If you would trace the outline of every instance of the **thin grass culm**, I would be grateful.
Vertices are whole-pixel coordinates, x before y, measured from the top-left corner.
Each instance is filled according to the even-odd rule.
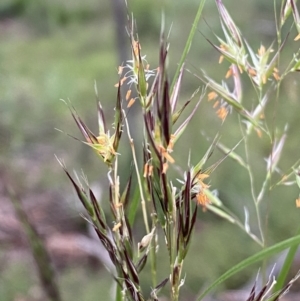
[[[169,81],[168,63],[170,46],[163,29],[161,30],[157,66],[151,70],[144,54],[133,17],[128,17],[128,31],[132,58],[119,67],[113,125],[108,129],[105,110],[102,106],[95,84],[99,130],[96,134],[91,131],[70,103],[66,103],[76,124],[84,138],[83,144],[89,145],[107,168],[108,190],[105,198],[109,201],[110,213],[106,213],[87,181],[83,183],[73,177],[61,158],[56,158],[73,185],[77,194],[87,213],[87,218],[107,252],[115,268],[111,275],[117,285],[115,300],[161,300],[161,296],[171,301],[179,301],[181,289],[189,278],[184,271],[185,260],[188,255],[198,218],[198,211],[202,210],[206,214],[211,213],[241,229],[249,239],[260,248],[258,252],[232,267],[209,286],[200,288],[197,300],[201,300],[219,284],[255,262],[261,262],[262,284],[255,284],[244,300],[279,300],[288,290],[299,274],[288,282],[284,281],[300,240],[299,231],[286,240],[271,244],[267,237],[268,209],[272,191],[280,186],[299,185],[299,158],[295,159],[292,165],[285,169],[279,167],[289,132],[289,125],[280,123],[277,127],[276,120],[281,86],[286,77],[300,70],[299,50],[285,66],[281,56],[289,40],[288,36],[282,37],[283,28],[289,18],[293,18],[294,29],[300,33],[300,22],[296,1],[282,1],[280,9],[274,3],[277,41],[268,46],[261,44],[256,52],[250,45],[221,0],[215,0],[221,28],[221,35],[206,39],[209,46],[220,55],[219,63],[228,64],[228,69],[221,83],[211,77],[207,71],[193,72],[186,67],[185,61],[192,43],[205,2],[201,0],[196,17],[181,58],[173,79]],[[220,123],[220,131],[229,118],[240,135],[233,146],[227,145],[226,134],[211,136],[204,134],[203,139],[211,142],[207,150],[194,161],[190,154],[185,167],[178,166],[174,155],[178,140],[188,133],[187,129],[194,118],[200,118],[203,113],[199,108],[207,98],[212,105],[211,112]],[[218,168],[225,160],[248,175],[250,203],[244,204],[244,216],[230,207],[219,195],[211,180],[213,174],[218,172]],[[279,286],[266,271],[267,259],[290,247]],[[268,145],[267,159],[261,158],[266,170],[258,182],[253,159],[253,140]],[[181,104],[180,93],[185,70],[193,74],[199,81],[199,85],[191,97]],[[132,167],[126,176],[120,172],[119,161],[122,154],[120,147],[121,140],[126,140],[131,155]],[[132,106],[139,106],[141,142],[133,135],[130,110]],[[168,271],[159,271],[158,256],[161,248],[165,249],[168,260]],[[143,237],[137,241],[134,233],[137,222],[137,214],[141,214],[143,223]],[[247,81],[253,89],[253,99],[245,99],[242,81]],[[146,269],[151,276],[151,282],[146,290],[141,280],[141,273]],[[220,156],[212,164],[210,160],[217,151]],[[300,207],[300,200],[298,196],[295,207]],[[245,191],[239,191],[241,199]],[[200,152],[192,150],[192,155]],[[252,206],[254,210],[247,210]]]

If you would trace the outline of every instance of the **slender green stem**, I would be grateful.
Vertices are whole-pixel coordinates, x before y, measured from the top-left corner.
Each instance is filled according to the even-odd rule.
[[[278,20],[277,13],[276,5],[276,1],[274,0],[274,8],[275,24],[276,28],[277,40],[278,50],[281,44],[281,32],[279,28],[281,27],[280,20]],[[283,2],[282,0],[281,7],[280,11],[282,11]]]
[[[178,256],[174,266],[175,270],[175,272],[173,268],[171,280],[172,287],[171,285],[172,295],[172,301],[178,301],[179,299],[179,295],[181,284],[181,275],[183,264],[183,260],[180,255],[179,253]]]
[[[121,220],[120,212],[119,207],[119,185],[118,168],[118,156],[115,157],[114,172],[114,202],[116,207],[118,222]]]
[[[129,125],[127,119],[125,117],[125,121],[129,140],[132,152],[134,163],[134,164],[136,171],[139,189],[140,190],[141,202],[142,209],[144,222],[147,234],[149,235],[150,231],[148,220],[146,204],[141,179],[138,166],[133,140],[130,133]],[[152,286],[155,287],[157,282],[156,261],[156,245],[155,240],[152,240],[152,245],[150,251],[151,264]]]
[[[156,287],[157,283],[157,262],[156,258],[157,240],[157,235],[155,231],[154,235],[155,235],[154,239],[152,239],[151,244],[150,254],[151,258],[151,266],[152,282],[152,286],[155,287]]]
[[[234,213],[225,206],[222,204],[223,205],[219,207],[223,209],[222,210],[234,219],[234,223],[241,229],[247,233],[247,235],[262,247],[263,247],[263,242],[255,235],[248,230],[246,228],[244,225]]]
[[[245,136],[244,142],[246,159],[247,168],[249,176],[250,181],[250,185],[251,193],[255,209],[258,225],[259,230],[261,239],[260,239],[262,243],[262,247],[264,247],[264,235],[262,227],[261,218],[259,208],[259,204],[257,201],[257,200],[254,187],[254,179],[250,164],[249,165],[250,160],[248,146],[248,141],[247,136]],[[244,132],[243,131],[243,135],[246,135]]]
[[[171,232],[171,240],[170,247],[171,245],[170,260],[172,266],[175,260],[176,248],[176,227],[173,225],[176,225],[177,214],[176,209],[176,188],[173,187],[172,190],[172,204],[173,202],[172,209],[172,217],[171,215],[172,220],[172,224],[169,224]],[[172,267],[174,267],[173,265]]]

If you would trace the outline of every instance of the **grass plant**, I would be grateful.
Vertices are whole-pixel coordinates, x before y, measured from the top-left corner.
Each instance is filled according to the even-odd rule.
[[[246,267],[258,261],[262,263],[262,273],[265,285],[258,291],[253,287],[247,300],[278,300],[299,276],[298,274],[286,284],[285,278],[300,240],[299,233],[288,239],[270,246],[267,237],[269,195],[279,186],[300,185],[299,174],[300,161],[298,157],[290,167],[278,168],[289,130],[287,122],[281,127],[277,125],[277,106],[281,101],[280,88],[290,75],[300,70],[299,49],[287,63],[281,59],[282,53],[289,43],[296,43],[300,36],[300,19],[295,0],[282,0],[279,9],[274,0],[274,8],[277,40],[267,47],[263,42],[257,51],[253,49],[236,24],[221,0],[216,0],[222,35],[212,34],[214,39],[205,37],[212,48],[220,54],[219,63],[228,64],[228,70],[222,82],[213,79],[207,71],[191,68],[185,63],[206,1],[201,0],[198,10],[175,74],[171,81],[168,72],[168,58],[170,47],[167,34],[162,26],[158,51],[158,63],[156,69],[151,69],[144,55],[133,18],[128,17],[128,32],[132,58],[119,67],[114,121],[112,128],[108,126],[105,110],[102,106],[96,85],[98,129],[96,134],[88,128],[71,103],[66,102],[76,124],[84,138],[83,143],[93,150],[106,167],[109,188],[107,193],[112,216],[107,216],[88,183],[86,176],[73,178],[62,159],[58,160],[74,187],[79,198],[87,212],[87,221],[92,225],[110,257],[115,269],[111,274],[117,285],[115,300],[159,300],[160,293],[173,301],[180,300],[180,290],[188,279],[184,272],[184,264],[193,237],[199,209],[216,215],[239,227],[252,240],[260,246],[261,250],[230,269],[207,288],[202,290],[197,300],[201,300],[219,284]],[[206,152],[193,163],[190,157],[185,167],[176,165],[176,159],[172,154],[180,137],[187,134],[191,118],[201,118],[202,112],[198,109],[207,98],[221,122],[220,128],[230,119],[240,131],[241,137],[232,148],[226,144],[226,134],[217,134],[213,137],[202,136],[212,142]],[[228,208],[216,191],[211,189],[210,175],[218,172],[218,167],[225,160],[231,161],[233,167],[228,172],[228,176],[240,168],[248,174],[252,204],[255,215],[250,216],[246,205],[243,217]],[[265,161],[265,169],[262,181],[257,182],[250,140],[263,141],[269,146],[269,153]],[[267,258],[287,248],[291,248],[276,285],[271,275],[266,275]],[[187,70],[199,79],[199,86],[193,95],[181,105],[179,101],[184,74]],[[132,167],[125,177],[120,177],[119,161],[120,157],[119,147],[122,139],[127,140],[131,153]],[[129,121],[132,106],[139,106],[142,123],[137,125],[142,133],[142,142],[138,144],[132,134],[132,125]],[[169,270],[164,271],[165,277],[158,280],[157,252],[164,247],[168,255]],[[151,274],[151,294],[145,295],[139,274],[146,268]],[[144,236],[138,243],[133,233],[136,223],[136,216],[140,211],[143,217]],[[254,99],[244,99],[243,81],[250,82],[255,95]],[[221,151],[222,158],[211,163],[212,154]],[[289,33],[284,37],[282,33],[291,19]],[[158,235],[163,235],[164,246],[158,246]],[[296,197],[295,207],[300,207],[300,198]],[[248,221],[256,220],[254,225]],[[191,149],[191,154],[198,151]],[[135,198],[132,191],[137,191]]]

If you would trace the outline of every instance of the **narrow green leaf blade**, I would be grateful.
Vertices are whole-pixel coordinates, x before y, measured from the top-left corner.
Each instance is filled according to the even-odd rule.
[[[247,267],[255,263],[264,259],[280,252],[286,249],[287,248],[300,244],[300,235],[298,235],[293,237],[276,244],[263,250],[244,260],[233,267],[231,268],[216,280],[207,288],[204,291],[197,299],[197,301],[201,300],[218,285],[222,283],[229,278]]]
[[[12,203],[14,207],[18,218],[26,235],[33,257],[36,263],[39,276],[43,289],[46,294],[51,301],[61,301],[61,295],[57,283],[54,270],[52,265],[52,261],[44,243],[41,237],[36,228],[30,221],[26,213],[23,208],[22,202],[18,195],[12,187],[5,187]]]
[[[138,187],[135,188],[134,194],[130,201],[130,204],[128,212],[128,221],[131,227],[133,226],[137,210],[138,209],[139,199],[140,196]]]
[[[273,289],[273,291],[274,293],[282,289],[285,283],[286,279],[291,267],[293,262],[299,246],[298,245],[294,245],[292,246],[291,246],[287,254],[284,262],[280,272],[277,278],[277,281]],[[300,227],[297,232],[297,234],[300,234]]]
[[[181,68],[183,65],[185,61],[187,55],[190,49],[192,42],[194,36],[197,28],[197,25],[199,21],[202,14],[203,8],[206,1],[207,0],[201,0],[200,4],[199,5],[197,13],[195,18],[190,32],[181,57],[176,71],[174,76],[173,81],[171,85],[171,94],[180,73]]]

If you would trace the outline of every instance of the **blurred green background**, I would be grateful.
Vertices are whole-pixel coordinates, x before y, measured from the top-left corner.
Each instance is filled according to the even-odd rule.
[[[67,107],[60,99],[70,100],[81,116],[96,133],[97,125],[94,86],[96,80],[101,102],[107,112],[108,123],[112,123],[113,111],[117,92],[114,84],[118,81],[117,68],[121,63],[120,50],[129,52],[129,43],[118,40],[116,23],[112,2],[108,0],[64,0],[2,0],[0,4],[0,99],[1,107],[0,130],[0,177],[21,191],[24,205],[44,238],[59,234],[68,247],[68,233],[87,233],[86,224],[80,216],[80,208],[69,183],[54,156],[62,157],[69,169],[84,170],[93,185],[101,185],[103,203],[106,197],[106,168],[90,149],[55,129],[56,128],[81,138]],[[183,291],[184,300],[196,294],[200,289],[236,263],[259,250],[258,246],[236,227],[207,212],[200,212],[193,244],[185,266],[186,282]],[[171,27],[169,67],[171,78],[182,53],[199,1],[194,0],[150,1],[128,0],[129,9],[136,19],[142,50],[153,69],[157,66],[158,59],[161,12],[164,11],[167,30]],[[38,300],[39,292],[34,263],[26,251],[26,243],[13,217],[13,212],[1,186],[0,261],[0,301],[17,300]],[[231,148],[242,138],[235,114],[222,126],[210,104],[205,99],[194,117],[186,134],[179,142],[174,153],[176,163],[184,169],[187,164],[189,149],[193,164],[203,155],[210,143],[205,137],[212,138],[220,130],[221,141]],[[105,269],[100,265],[80,258],[58,265],[58,277],[64,300],[98,300],[110,300],[108,288],[111,282]],[[289,124],[287,140],[279,167],[285,172],[299,157],[300,151],[299,134],[299,89],[297,76],[290,76],[281,89],[280,102],[269,106],[269,114],[275,121],[274,132],[282,134],[285,123]],[[262,42],[267,48],[276,38],[273,1],[239,1],[229,0],[224,2],[245,37],[256,51]],[[213,78],[220,80],[225,76],[228,64],[218,65],[218,54],[205,39],[203,35],[214,41],[213,32],[220,33],[220,24],[214,1],[207,1],[201,21],[188,57],[186,67],[199,75],[202,68]],[[253,231],[257,233],[256,223],[247,173],[228,159],[213,174],[210,182],[212,189],[217,188],[223,202],[243,220],[243,210],[246,205],[251,215],[250,223]],[[268,245],[294,235],[298,227],[299,213],[295,208],[294,200],[299,196],[296,186],[277,188],[267,195],[263,211],[268,217]],[[250,140],[251,155],[257,191],[265,175],[266,165],[264,159],[269,156],[271,144],[253,135]],[[181,93],[181,102],[186,101],[201,84],[197,78],[186,72]],[[246,271],[226,284],[228,288],[236,288],[246,282],[257,270],[258,265]],[[290,38],[282,55],[282,65],[286,66],[292,54],[299,46]],[[250,83],[244,80],[244,103],[252,103],[254,96]],[[120,166],[128,166],[130,158],[124,155]],[[211,160],[211,164],[222,155],[215,153]],[[145,279],[145,291],[149,290],[146,274]],[[243,155],[243,146],[236,150]],[[138,238],[144,234],[136,230]],[[162,251],[161,262],[165,262]],[[163,267],[160,272],[165,278]]]

